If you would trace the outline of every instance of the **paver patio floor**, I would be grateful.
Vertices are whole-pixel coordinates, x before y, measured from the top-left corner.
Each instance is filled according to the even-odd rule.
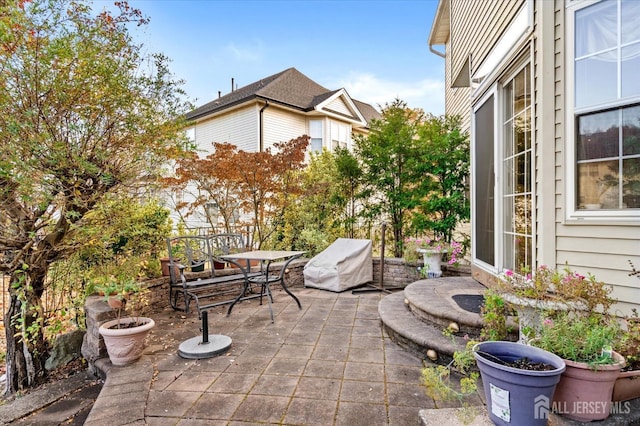
[[[186,314],[168,309],[154,316],[157,325],[147,341],[148,348],[142,360],[132,366],[111,369],[109,376],[130,378],[137,368],[150,368],[153,375],[146,400],[142,402],[121,383],[117,391],[108,378],[103,393],[120,399],[124,411],[143,405],[144,418],[139,421],[150,425],[230,425],[253,424],[318,425],[417,425],[419,409],[451,407],[458,404],[443,404],[428,398],[419,382],[423,361],[399,347],[384,334],[378,315],[378,303],[385,293],[365,292],[354,294],[350,292],[336,293],[306,288],[292,288],[302,303],[302,310],[282,291],[274,290],[274,305],[275,323],[271,323],[268,306],[256,300],[239,303],[228,318],[225,305],[209,311],[209,333],[229,336],[232,340],[231,350],[222,355],[204,360],[189,360],[177,356],[178,344],[201,333],[197,313]],[[102,394],[90,415],[87,424],[98,424],[109,404],[101,404]],[[475,394],[468,402],[475,405],[482,404],[480,397]]]

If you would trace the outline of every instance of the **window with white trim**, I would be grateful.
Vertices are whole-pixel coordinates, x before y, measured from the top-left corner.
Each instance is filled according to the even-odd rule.
[[[571,209],[578,214],[597,216],[639,216],[640,208],[640,80],[637,75],[640,65],[640,2],[632,0],[602,0],[604,1],[575,4],[568,9],[569,76],[573,75],[573,96],[569,98],[568,134],[573,142],[573,152],[569,152],[569,169],[575,177],[575,187],[569,197]]]
[[[503,180],[502,191],[504,220],[503,227],[503,267],[518,271],[525,267],[531,269],[532,263],[532,153],[530,66],[527,65],[510,80],[503,85],[504,110],[503,119],[503,151],[502,162]]]
[[[323,120],[309,120],[309,129],[310,143],[310,147],[312,151],[318,152],[322,151],[323,143]]]
[[[349,146],[350,136],[350,126],[343,123],[340,123],[335,121],[331,121],[331,148],[334,152],[338,147],[345,148]]]

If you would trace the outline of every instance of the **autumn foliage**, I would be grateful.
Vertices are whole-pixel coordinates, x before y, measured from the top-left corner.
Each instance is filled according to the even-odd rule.
[[[208,213],[207,206],[213,204],[217,207],[217,211],[222,220],[224,231],[231,232],[234,225],[250,225],[254,231],[255,246],[259,247],[274,232],[273,219],[282,213],[294,196],[301,191],[297,172],[304,167],[305,152],[309,142],[307,136],[302,136],[286,142],[275,144],[273,151],[269,148],[261,152],[246,152],[228,143],[213,143],[214,152],[201,159],[195,151],[178,160],[175,175],[165,179],[164,184],[170,189],[187,191],[193,198],[188,202],[179,203],[176,207],[187,211],[186,216],[193,214],[197,211],[203,212],[214,229],[217,225]]]
[[[174,79],[169,70],[167,58],[160,54],[153,55],[132,42],[129,27],[147,23],[141,12],[120,1],[114,11],[95,14],[89,2],[64,0],[0,1],[0,272],[11,276],[9,305],[4,319],[7,341],[7,393],[38,384],[46,377],[45,363],[49,348],[42,332],[45,322],[41,297],[52,282],[46,278],[52,264],[69,258],[78,248],[76,236],[86,227],[91,213],[110,196],[132,197],[147,190],[170,155],[180,155],[183,146],[183,116],[192,107],[184,99],[181,81]]]

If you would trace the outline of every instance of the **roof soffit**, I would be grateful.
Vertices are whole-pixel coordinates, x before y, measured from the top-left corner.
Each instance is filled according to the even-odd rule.
[[[448,42],[450,33],[450,0],[439,0],[434,21],[433,21],[428,41],[429,46],[446,44]]]

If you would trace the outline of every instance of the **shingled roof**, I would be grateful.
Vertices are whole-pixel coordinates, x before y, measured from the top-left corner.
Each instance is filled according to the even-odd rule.
[[[328,90],[307,77],[296,69],[292,67],[281,72],[265,78],[233,91],[188,113],[186,117],[191,120],[205,116],[257,98],[258,98],[308,112],[340,90]],[[380,114],[370,105],[359,101],[353,100],[355,104],[367,121],[371,118],[379,118]]]

